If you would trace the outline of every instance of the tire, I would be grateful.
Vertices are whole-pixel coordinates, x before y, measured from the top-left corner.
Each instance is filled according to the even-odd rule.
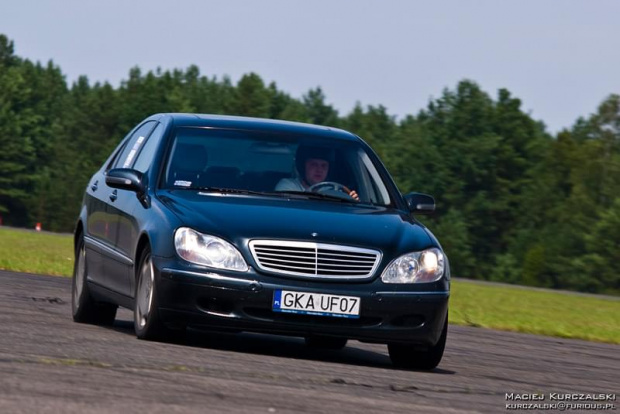
[[[183,341],[186,328],[175,329],[171,329],[165,326],[161,320],[159,313],[158,292],[151,257],[151,251],[149,247],[146,247],[141,254],[138,270],[134,304],[134,327],[137,338],[147,340],[164,340]]]
[[[347,342],[347,338],[332,337],[319,335],[313,335],[305,338],[306,345],[311,348],[318,349],[338,350],[342,349],[346,346]]]
[[[83,236],[80,234],[75,252],[75,261],[72,282],[72,314],[74,322],[111,326],[114,322],[118,306],[105,303],[97,303],[93,299],[88,288],[87,279],[88,270],[87,268],[86,253]]]
[[[388,344],[389,355],[394,366],[400,368],[419,370],[432,370],[438,366],[443,356],[447,337],[448,325],[447,315],[440,338],[436,344],[423,351],[417,350],[414,345],[406,344]]]

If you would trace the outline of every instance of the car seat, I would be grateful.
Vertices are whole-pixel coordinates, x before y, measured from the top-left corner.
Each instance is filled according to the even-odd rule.
[[[239,168],[222,166],[211,166],[207,168],[205,173],[199,179],[200,186],[205,187],[232,188],[239,188],[240,171]]]
[[[200,179],[204,172],[208,159],[208,155],[204,146],[197,144],[177,144],[170,167],[168,178],[168,183],[173,186],[187,187],[199,185]]]

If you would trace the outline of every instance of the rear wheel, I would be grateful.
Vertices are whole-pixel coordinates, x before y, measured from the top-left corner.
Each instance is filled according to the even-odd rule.
[[[166,327],[161,320],[158,310],[159,306],[158,302],[157,285],[153,268],[150,248],[146,247],[142,253],[139,268],[138,279],[136,284],[134,314],[134,327],[137,338],[148,340],[166,340],[170,339],[181,340],[185,332],[185,328],[172,330]]]
[[[437,367],[443,356],[447,337],[448,323],[447,315],[440,339],[435,345],[430,347],[426,350],[420,350],[416,349],[415,345],[407,344],[388,344],[389,355],[394,366],[401,368],[423,370],[431,370]]]
[[[95,324],[102,325],[112,325],[115,319],[117,309],[116,305],[104,303],[98,303],[94,301],[89,291],[87,281],[87,268],[86,253],[83,236],[80,235],[76,248],[74,269],[72,281],[72,314],[74,322]]]
[[[345,347],[347,343],[347,338],[343,338],[333,337],[318,335],[313,335],[305,338],[306,345],[312,348],[316,349],[320,349],[339,350]]]

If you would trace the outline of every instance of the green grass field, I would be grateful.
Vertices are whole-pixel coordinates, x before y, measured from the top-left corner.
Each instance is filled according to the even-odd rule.
[[[455,324],[519,332],[548,335],[565,338],[574,338],[611,343],[620,344],[620,298],[597,297],[561,292],[556,292],[501,285],[475,283],[464,281],[454,281],[452,285],[452,295],[450,301],[450,322]],[[72,274],[73,263],[72,236],[11,229],[0,227],[0,269],[24,272],[68,276]]]
[[[71,276],[73,269],[73,241],[71,235],[62,235],[51,233],[11,229],[0,226],[0,269],[31,273],[64,276]]]
[[[620,298],[598,297],[591,295],[583,295],[564,292],[553,292],[513,286],[474,283],[466,281],[455,281],[452,285],[450,308],[450,323],[511,331],[546,335],[567,338],[578,338],[588,340],[620,344]]]

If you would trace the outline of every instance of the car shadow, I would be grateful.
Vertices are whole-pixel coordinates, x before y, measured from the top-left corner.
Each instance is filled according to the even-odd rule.
[[[385,348],[385,354],[357,347],[362,343],[355,341],[349,341],[346,347],[341,350],[328,350],[309,348],[303,338],[297,337],[248,332],[234,333],[222,331],[189,328],[182,339],[169,339],[166,343],[197,348],[204,348],[248,354],[254,354],[297,359],[354,365],[374,368],[397,369],[392,364]],[[134,336],[133,321],[117,319],[111,329]],[[452,375],[456,372],[437,368],[429,372],[436,374]]]

